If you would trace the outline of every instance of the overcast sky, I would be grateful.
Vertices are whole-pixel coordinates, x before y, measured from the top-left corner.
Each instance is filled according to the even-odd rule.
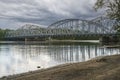
[[[95,12],[93,8],[94,4],[97,1],[95,0],[0,0],[0,28],[10,28],[15,29],[13,28],[18,28],[27,23],[31,23],[36,24],[43,25],[47,26],[59,20],[69,18],[88,19],[96,17],[102,14],[102,12]]]

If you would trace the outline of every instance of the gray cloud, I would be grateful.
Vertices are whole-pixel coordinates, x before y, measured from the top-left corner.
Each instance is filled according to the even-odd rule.
[[[7,28],[18,27],[18,24],[32,23],[43,25],[48,25],[58,20],[64,19],[67,18],[90,18],[95,17],[102,13],[98,12],[96,13],[93,8],[93,6],[96,0],[0,0],[0,24],[3,25],[6,23],[6,26]],[[4,22],[5,20],[6,22]],[[16,25],[13,25],[14,24]]]

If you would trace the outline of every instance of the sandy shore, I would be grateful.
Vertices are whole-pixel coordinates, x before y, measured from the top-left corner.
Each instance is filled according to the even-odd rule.
[[[93,59],[89,61],[85,62],[77,63],[73,63],[69,64],[61,65],[54,67],[46,69],[44,69],[36,71],[25,73],[17,75],[10,76],[1,78],[0,80],[120,80],[120,55],[116,55],[112,56],[109,56]]]

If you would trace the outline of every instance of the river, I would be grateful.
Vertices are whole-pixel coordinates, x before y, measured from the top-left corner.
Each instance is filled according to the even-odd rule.
[[[109,55],[120,54],[120,49],[118,48],[102,48],[97,41],[89,41],[87,42],[52,42],[48,43],[42,42],[26,42],[28,43],[22,42],[0,42],[0,77],[5,76],[22,73],[30,71],[38,70],[37,66],[39,66],[42,68],[40,69],[47,68],[58,65],[68,63],[81,62],[86,61],[99,56],[104,56]]]

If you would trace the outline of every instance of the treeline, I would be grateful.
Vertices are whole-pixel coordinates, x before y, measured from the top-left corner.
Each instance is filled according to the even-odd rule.
[[[4,40],[5,35],[7,31],[10,31],[7,29],[0,29],[0,40]]]

